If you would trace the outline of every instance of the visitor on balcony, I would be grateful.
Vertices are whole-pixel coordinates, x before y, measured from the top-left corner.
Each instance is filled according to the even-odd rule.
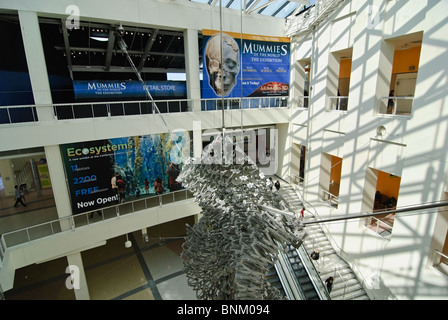
[[[162,181],[160,177],[159,177],[155,179],[154,184],[154,188],[157,195],[163,194],[163,193],[165,190],[163,186],[163,185]]]

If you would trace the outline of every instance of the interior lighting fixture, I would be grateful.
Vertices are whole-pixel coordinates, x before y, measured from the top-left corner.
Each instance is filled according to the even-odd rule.
[[[130,248],[132,246],[132,242],[129,240],[128,235],[127,233],[126,235],[126,239],[127,239],[125,243],[125,247],[128,248]]]
[[[108,33],[104,32],[103,32],[94,31],[90,33],[90,38],[94,40],[104,42],[108,41],[109,36]]]

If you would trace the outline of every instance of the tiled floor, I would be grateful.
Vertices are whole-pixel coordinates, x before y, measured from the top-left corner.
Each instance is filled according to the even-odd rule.
[[[128,235],[133,244],[132,248],[125,248],[124,244],[126,240],[125,236],[110,239],[106,245],[82,252],[82,256],[85,270],[87,283],[91,300],[196,300],[195,292],[188,286],[186,276],[182,270],[183,266],[180,255],[183,237],[166,237],[161,243],[160,238],[150,239],[150,243],[144,243],[141,230]],[[68,276],[65,272],[68,263],[65,257],[56,260],[26,267],[16,271],[14,288],[4,293],[6,300],[75,300],[74,291],[66,288],[65,283]],[[164,228],[171,228],[176,229],[179,223],[183,224],[185,221],[164,225]],[[150,233],[157,229],[148,229]]]
[[[104,246],[88,250],[81,253],[84,265],[89,293],[91,300],[196,300],[195,292],[188,286],[186,276],[182,270],[183,266],[180,254],[182,250],[181,246],[185,232],[185,223],[193,224],[195,220],[191,217],[146,229],[151,240],[145,244],[140,230],[128,235],[133,244],[131,248],[125,248],[124,243],[127,237],[123,236],[108,240]],[[74,292],[66,287],[65,283],[68,276],[65,271],[68,264],[67,258],[63,257],[52,261],[32,265],[16,270],[14,288],[4,293],[6,300],[76,300]],[[57,214],[51,189],[46,189],[38,196],[35,191],[28,194],[26,198],[27,207],[13,207],[14,199],[6,196],[0,192],[0,234],[50,220],[57,219]],[[93,219],[99,219],[96,215]]]

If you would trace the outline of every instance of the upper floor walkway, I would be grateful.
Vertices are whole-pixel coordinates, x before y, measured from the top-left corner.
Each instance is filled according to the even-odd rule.
[[[15,270],[31,264],[54,259],[75,252],[79,252],[102,244],[109,239],[128,233],[200,213],[200,207],[194,202],[192,194],[185,189],[160,195],[150,196],[107,207],[90,212],[55,219],[21,228],[2,234],[0,240],[0,279],[4,290],[9,290],[13,285]]]

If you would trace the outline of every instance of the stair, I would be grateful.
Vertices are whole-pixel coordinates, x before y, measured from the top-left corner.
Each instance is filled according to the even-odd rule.
[[[303,245],[306,252],[310,254],[317,248],[320,252],[320,258],[314,264],[319,273],[321,279],[323,284],[328,277],[333,276],[334,280],[334,284],[330,296],[332,300],[369,300],[368,296],[355,274],[348,264],[340,257],[339,257],[319,224],[311,224],[306,226],[306,230],[308,237],[304,240]],[[293,188],[285,181],[282,182],[281,193],[284,199],[299,212],[302,207],[302,203],[299,197]],[[314,217],[305,215],[305,221],[317,220]]]

